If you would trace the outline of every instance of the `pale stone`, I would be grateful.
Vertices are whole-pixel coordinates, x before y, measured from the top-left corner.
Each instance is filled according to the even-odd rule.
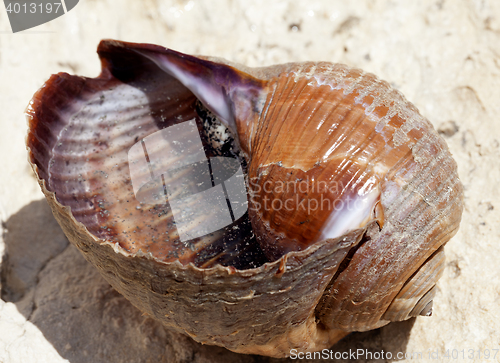
[[[23,363],[27,362],[34,363],[41,363],[45,362],[50,363],[68,362],[68,360],[62,358],[57,351],[36,326],[25,318],[18,310],[15,304],[11,303],[7,303],[0,299],[0,362],[11,363]]]

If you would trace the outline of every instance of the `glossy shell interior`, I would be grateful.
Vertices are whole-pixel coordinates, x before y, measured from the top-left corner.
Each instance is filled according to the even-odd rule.
[[[446,145],[425,118],[401,94],[373,75],[342,65],[327,63],[302,63],[252,69],[217,59],[187,56],[158,46],[103,40],[98,49],[104,71],[95,79],[60,74],[52,76],[33,98],[27,110],[29,129],[27,141],[30,161],[56,218],[69,238],[112,285],[138,307],[170,327],[206,344],[222,345],[233,351],[283,357],[293,348],[311,351],[327,348],[350,331],[364,331],[421,314],[429,315],[436,283],[444,267],[443,245],[456,233],[461,218],[463,193],[453,160]],[[201,101],[233,134],[243,156],[248,192],[248,212],[225,228],[187,242],[180,240],[168,199],[151,205],[139,202],[134,191],[128,154],[132,147],[157,131],[192,120],[202,135],[203,122],[198,105]],[[206,156],[213,155],[202,136]],[[313,201],[324,206],[312,208]]]

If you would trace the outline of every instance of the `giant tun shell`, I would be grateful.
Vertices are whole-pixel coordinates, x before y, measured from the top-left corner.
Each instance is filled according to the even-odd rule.
[[[462,212],[463,189],[456,172],[456,165],[444,141],[413,105],[386,83],[372,75],[343,65],[322,62],[295,63],[252,69],[220,59],[185,55],[158,46],[105,40],[97,47],[102,64],[102,75],[93,79],[60,73],[51,77],[33,98],[27,110],[29,129],[27,140],[29,160],[55,216],[70,241],[97,267],[110,284],[137,307],[173,330],[187,334],[200,343],[220,345],[234,351],[284,357],[293,349],[312,351],[327,348],[351,331],[364,331],[413,316],[429,314],[436,283],[444,268],[443,245],[457,232]],[[194,119],[201,130],[200,103],[213,112],[233,134],[244,160],[248,192],[248,214],[224,230],[181,244],[168,203],[144,206],[134,196],[127,154],[133,145],[160,130]],[[320,210],[301,210],[300,205],[322,198],[343,208]],[[305,181],[304,190],[287,190],[276,186]],[[275,206],[290,201],[289,208],[261,208],[265,199]],[[348,200],[360,202],[354,207],[348,207]],[[328,191],[318,191],[321,184],[329,187]]]

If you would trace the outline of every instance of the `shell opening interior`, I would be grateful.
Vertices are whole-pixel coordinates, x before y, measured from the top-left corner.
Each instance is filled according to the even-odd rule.
[[[159,54],[145,50],[137,50],[138,53],[143,55],[155,63],[161,69],[175,78],[180,82],[188,89],[221,120],[226,126],[230,125],[235,131],[233,111],[222,86],[212,80],[213,75],[201,76],[199,72],[208,70],[199,66],[200,60],[195,58],[191,65],[191,56],[181,55],[171,50],[168,51],[168,55]]]
[[[260,266],[268,261],[257,243],[256,238],[253,232],[247,209],[248,206],[246,188],[245,187],[244,203],[246,211],[243,216],[228,228],[224,228],[221,239],[224,243],[213,243],[198,253],[199,258],[197,260],[206,262],[196,265],[206,267],[211,266],[217,263],[227,266],[229,265],[239,269],[254,268]],[[238,145],[237,138],[225,124],[221,121],[219,117],[207,109],[201,101],[197,101],[195,106],[198,116],[199,114],[200,134],[208,158],[220,157],[224,157],[226,161],[233,160],[237,160],[237,165],[241,166],[245,179],[247,174],[247,161],[242,155]],[[211,255],[214,257],[208,259],[205,255]],[[223,166],[227,171],[231,168],[227,166]]]
[[[256,240],[248,212],[236,216],[232,214],[221,224],[219,216],[230,206],[228,182],[214,183],[214,163],[209,160],[220,157],[239,161],[243,175],[247,173],[248,165],[239,148],[238,136],[220,115],[228,117],[226,90],[215,89],[206,82],[200,82],[179,69],[170,67],[166,73],[165,62],[154,62],[143,54],[118,47],[109,52],[101,49],[103,72],[98,79],[88,79],[60,74],[47,82],[45,91],[41,92],[40,107],[60,109],[50,125],[50,146],[39,167],[42,179],[46,175],[49,190],[54,191],[61,204],[71,207],[76,220],[83,223],[98,238],[117,244],[130,253],[141,251],[163,261],[179,260],[183,264],[192,263],[200,267],[209,267],[218,264],[244,269],[257,267],[268,261]],[[169,153],[175,155],[177,140],[170,140],[165,131],[194,121],[204,149],[191,161],[211,173],[211,181],[185,166],[173,177],[167,177]],[[372,203],[365,203],[373,193],[356,204],[363,206],[352,222],[351,213],[338,212],[344,216],[331,219],[324,228],[321,240],[338,237],[348,230],[359,226],[359,219],[367,220],[371,219]],[[186,192],[173,193],[170,187],[175,184],[198,195],[218,187],[221,198],[211,197],[204,210],[200,205],[200,197],[180,199]],[[229,78],[243,90],[240,95],[249,89],[253,92],[255,85],[240,84],[233,72]],[[208,101],[197,97],[186,87],[185,82],[198,93],[204,90],[212,95]],[[205,233],[193,232],[197,222],[211,226]],[[177,150],[179,155],[197,153],[187,147]],[[218,105],[213,112],[204,106],[204,102]]]

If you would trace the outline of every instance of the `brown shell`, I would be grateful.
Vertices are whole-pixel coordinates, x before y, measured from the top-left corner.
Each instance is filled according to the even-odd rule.
[[[33,98],[27,110],[29,129],[27,140],[29,159],[55,216],[67,236],[100,271],[110,284],[139,308],[167,326],[202,343],[220,345],[237,352],[285,357],[291,350],[312,351],[327,348],[351,331],[364,331],[413,316],[429,314],[436,283],[444,268],[443,246],[457,231],[461,216],[463,192],[453,160],[443,139],[402,95],[372,75],[340,64],[310,62],[252,69],[216,59],[183,55],[158,46],[104,40],[97,49],[104,69],[95,80],[62,73],[52,76]],[[131,184],[127,153],[133,144],[159,130],[200,117],[196,107],[198,99],[219,116],[234,133],[248,164],[249,223],[241,219],[231,226],[239,232],[220,231],[184,244],[180,242],[168,203],[146,206],[137,201]],[[299,206],[322,198],[330,203],[327,209],[304,210]],[[334,209],[335,203],[360,199],[362,207]],[[305,182],[303,190],[277,188],[283,185]],[[275,206],[289,202],[289,208],[261,208],[265,199]],[[250,237],[252,230],[267,258]],[[214,94],[223,106],[208,102]]]

